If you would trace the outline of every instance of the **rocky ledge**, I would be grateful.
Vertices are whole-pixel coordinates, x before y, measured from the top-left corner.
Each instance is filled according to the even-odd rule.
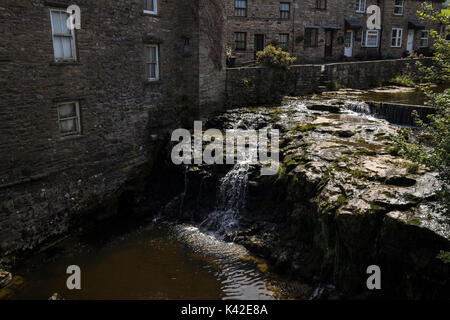
[[[334,284],[342,295],[351,297],[366,296],[389,298],[450,298],[450,266],[437,258],[441,250],[450,251],[450,227],[436,199],[439,182],[435,173],[399,157],[391,143],[398,129],[386,121],[350,111],[357,109],[352,103],[338,100],[310,101],[292,99],[284,102],[283,106],[274,108],[243,108],[230,111],[210,121],[209,126],[222,129],[237,128],[243,129],[278,128],[282,132],[280,170],[276,176],[261,176],[257,165],[251,166],[248,172],[245,209],[239,213],[239,230],[225,235],[228,239],[242,244],[254,252],[269,260],[276,269],[301,279]],[[216,167],[198,166],[190,169],[188,176],[189,184],[183,205],[185,218],[203,221],[216,202],[216,187],[225,173]],[[372,265],[380,266],[382,274],[382,290],[371,291],[366,288],[367,268]]]
[[[8,272],[0,269],[0,289],[4,288],[5,287],[12,281],[12,277],[11,273]]]

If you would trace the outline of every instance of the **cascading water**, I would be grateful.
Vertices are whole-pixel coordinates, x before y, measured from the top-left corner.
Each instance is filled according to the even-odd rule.
[[[372,111],[370,106],[365,102],[360,101],[348,100],[346,101],[345,102],[345,108],[352,111],[363,114],[369,115],[373,115],[373,111]]]
[[[217,209],[211,212],[208,216],[201,224],[200,227],[210,230],[214,230],[217,234],[221,236],[236,229],[239,224],[239,213],[245,210],[249,164],[236,164],[233,169],[222,178],[218,194]]]

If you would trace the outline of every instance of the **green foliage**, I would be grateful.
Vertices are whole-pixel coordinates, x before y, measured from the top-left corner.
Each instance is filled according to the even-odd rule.
[[[450,44],[444,37],[446,36],[440,34],[435,30],[430,30],[430,35],[434,41],[434,47],[435,53],[433,59],[433,65],[428,67],[418,62],[420,73],[426,81],[435,83],[440,82],[450,82]],[[450,15],[444,11],[434,11],[430,5],[424,4],[422,11],[418,13],[420,19],[435,23],[439,23],[443,25],[448,29],[450,25]]]
[[[247,78],[242,78],[241,81],[241,87],[248,88],[250,85],[250,80]]]
[[[340,81],[334,80],[333,80],[332,85],[332,89],[334,90],[338,90],[343,89],[346,87],[339,82]]]
[[[402,74],[404,75],[400,75],[394,78],[389,81],[390,84],[404,86],[409,87],[413,87],[415,86],[415,82],[410,75],[406,74]]]
[[[286,70],[290,70],[291,65],[296,61],[296,57],[291,57],[289,53],[284,51],[280,48],[277,49],[274,45],[268,45],[263,51],[257,52],[257,63],[264,66],[274,68]]]
[[[441,260],[446,264],[450,264],[450,252],[446,252],[441,250],[437,257],[437,258]]]
[[[447,212],[450,213],[450,89],[445,90],[443,93],[435,94],[429,88],[425,88],[425,92],[429,98],[436,111],[434,115],[429,115],[427,121],[421,121],[415,112],[416,123],[421,130],[415,130],[403,129],[399,131],[399,135],[395,139],[396,148],[399,150],[399,154],[419,164],[423,164],[429,168],[438,172],[442,181],[440,193],[442,202]],[[436,31],[432,30],[430,33],[435,40],[434,48],[436,52],[433,58],[433,65],[429,67],[419,64],[421,74],[426,81],[437,83],[450,81],[450,42],[445,41]],[[448,16],[437,11],[433,12],[426,4],[423,12],[420,12],[420,17],[429,21],[442,23],[448,27],[450,20]]]
[[[419,170],[420,166],[419,164],[415,162],[410,162],[412,163],[408,163],[404,164],[404,166],[407,170],[408,173],[412,174],[416,174]]]

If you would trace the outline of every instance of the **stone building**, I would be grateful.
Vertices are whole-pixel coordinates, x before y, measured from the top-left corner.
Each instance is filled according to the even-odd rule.
[[[336,61],[350,59],[397,58],[416,51],[427,53],[430,47],[429,26],[418,20],[417,12],[423,2],[418,0],[259,0],[226,0],[226,12],[228,28],[227,44],[232,50],[239,64],[253,61],[257,51],[262,50],[267,44],[274,44],[285,49],[298,58],[297,63],[311,62]],[[372,5],[378,5],[381,10],[381,30],[367,30],[367,20],[371,16],[365,12]],[[441,8],[443,0],[432,1],[433,8]],[[434,26],[438,31],[440,26]]]
[[[116,192],[134,169],[151,160],[155,146],[164,135],[187,122],[185,117],[202,117],[223,100],[224,73],[221,63],[224,50],[220,42],[211,40],[210,33],[223,34],[220,22],[224,20],[210,14],[216,10],[217,1],[203,0],[133,0],[125,1],[103,0],[99,1],[83,0],[5,0],[0,3],[0,257],[22,250],[30,249],[66,231],[73,219],[74,209],[92,200],[99,201]],[[67,7],[75,3],[80,8],[81,28],[72,30],[67,27]]]

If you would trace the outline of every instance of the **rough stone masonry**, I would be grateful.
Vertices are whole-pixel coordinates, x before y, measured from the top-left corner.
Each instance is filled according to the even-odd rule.
[[[200,29],[208,26],[200,17],[208,18],[211,2],[204,0],[157,0],[157,12],[151,13],[144,6],[146,1],[80,0],[75,2],[81,8],[81,30],[75,30],[72,40],[73,59],[57,61],[54,46],[57,33],[50,12],[64,12],[72,2],[63,0],[5,0],[0,5],[0,259],[38,246],[67,231],[83,207],[97,201],[114,200],[114,195],[133,169],[152,160],[156,146],[169,130],[177,128],[186,117],[199,117],[209,112],[210,107],[218,105],[223,97],[220,88],[206,92],[199,89],[201,83],[217,83],[223,73],[209,52],[216,46]],[[148,47],[157,47],[158,80],[149,82],[148,69],[154,58],[148,56]],[[69,135],[63,133],[64,125],[71,121],[76,124],[77,130]]]

